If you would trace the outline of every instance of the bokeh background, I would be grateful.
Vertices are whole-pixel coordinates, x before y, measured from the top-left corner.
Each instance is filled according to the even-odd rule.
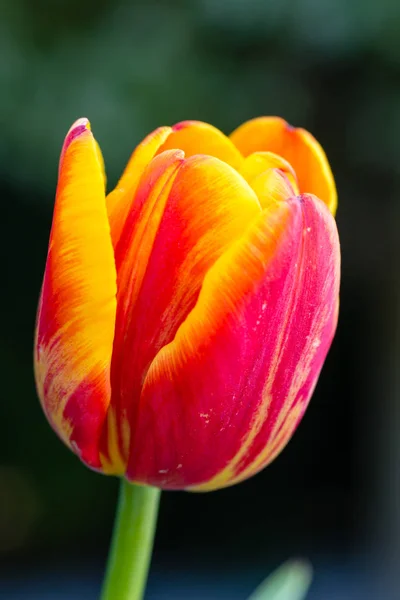
[[[89,472],[58,440],[45,421],[36,398],[32,372],[32,334],[51,221],[59,153],[65,133],[76,118],[87,115],[105,156],[110,187],[115,183],[133,147],[153,128],[185,119],[207,120],[228,133],[247,118],[264,114],[279,115],[312,131],[327,151],[337,182],[340,203],[337,217],[343,252],[343,276],[339,330],[306,417],[285,452],[264,472],[238,487],[205,495],[170,493],[163,496],[148,599],[245,598],[266,574],[289,556],[307,556],[315,566],[315,581],[309,599],[398,599],[400,595],[400,507],[399,290],[400,164],[400,7],[398,0],[178,0],[131,2],[99,0],[4,0],[0,2],[0,124],[1,256],[2,278],[0,344],[1,367],[0,410],[0,597],[8,599],[95,599],[99,591],[115,507],[118,481]]]

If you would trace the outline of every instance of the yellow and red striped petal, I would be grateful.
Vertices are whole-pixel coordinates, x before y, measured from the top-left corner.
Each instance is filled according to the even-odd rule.
[[[105,200],[104,176],[98,148],[86,119],[81,119],[74,124],[67,135],[60,160],[59,177],[47,260],[38,312],[35,340],[35,376],[39,397],[50,423],[62,439],[91,467],[100,468],[98,448],[101,431],[110,399],[110,369],[116,310],[116,272]]]
[[[135,304],[140,291],[167,199],[169,190],[174,180],[177,171],[184,158],[181,151],[168,151],[154,158],[145,169],[132,202],[131,209],[126,219],[116,247],[115,259],[117,271],[117,311],[112,368],[111,372],[113,393],[101,442],[101,460],[104,473],[123,474],[125,471],[131,432],[130,414],[138,396],[137,388],[129,397],[119,389],[125,340],[128,335],[132,336],[144,324],[140,315],[136,323],[131,316],[132,308]],[[127,368],[132,382],[140,388],[142,375],[136,357],[128,354],[125,358],[128,363]]]
[[[219,130],[207,123],[196,121],[183,121],[173,126],[171,133],[159,149],[158,153],[171,149],[180,149],[184,151],[187,158],[194,155],[203,154],[215,157],[223,161],[235,169],[239,168],[243,161],[243,157],[232,141]]]
[[[172,131],[171,127],[160,127],[146,137],[135,149],[115,189],[107,195],[107,209],[110,225],[113,244],[115,249],[121,235],[124,225],[132,206],[140,179],[145,169]]]
[[[269,151],[282,157],[290,163],[296,172],[301,193],[312,193],[321,199],[328,207],[332,214],[335,214],[337,205],[337,195],[333,175],[324,151],[318,142],[310,133],[303,129],[290,126],[286,121],[278,117],[261,117],[249,121],[238,127],[230,136],[231,140],[242,154],[246,157],[255,152],[262,151]]]
[[[306,408],[334,334],[337,319],[339,276],[339,245],[335,222],[324,204],[312,195],[302,195],[283,202],[276,202],[258,216],[243,235],[215,262],[206,275],[197,302],[170,342],[161,349],[151,364],[144,381],[127,470],[128,479],[169,489],[211,490],[229,485],[256,472],[270,462],[289,440]]]
[[[149,166],[140,183],[134,205],[137,212],[130,214],[123,232],[116,257],[118,273],[118,306],[112,370],[113,399],[111,407],[119,424],[119,464],[123,466],[130,452],[130,439],[135,439],[135,428],[142,385],[149,367],[157,352],[173,339],[179,326],[195,305],[205,274],[233,242],[242,235],[248,225],[261,210],[257,198],[245,181],[230,166],[211,156],[197,155],[184,159],[180,152],[169,150],[157,156]],[[104,439],[104,462],[110,470],[118,461]]]

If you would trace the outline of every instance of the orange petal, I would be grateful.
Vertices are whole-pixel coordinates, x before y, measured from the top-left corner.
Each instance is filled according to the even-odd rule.
[[[294,128],[281,118],[275,117],[261,117],[246,122],[234,131],[230,136],[231,140],[245,157],[257,151],[269,151],[281,156],[291,164],[296,172],[301,193],[312,193],[321,199],[328,207],[332,214],[335,214],[337,205],[337,193],[332,173],[324,151],[315,138],[308,132],[301,128]]]
[[[158,151],[158,154],[168,149],[180,149],[184,151],[187,158],[196,154],[204,154],[212,156],[225,162],[237,170],[243,161],[243,157],[229,138],[216,128],[206,123],[197,121],[184,121],[177,124],[172,128],[172,132]]]
[[[121,252],[121,261],[117,255],[118,279],[118,308],[112,372],[113,390],[119,390],[119,396],[112,399],[116,415],[121,416],[120,429],[122,453],[128,458],[126,421],[130,424],[132,441],[135,437],[135,424],[142,383],[151,362],[161,347],[172,340],[179,326],[195,304],[206,272],[233,241],[242,234],[248,224],[261,210],[255,194],[235,170],[219,160],[205,155],[193,156],[180,162],[178,170],[168,173],[164,167],[169,156],[180,155],[170,150],[158,155],[149,166],[140,183],[134,208],[142,206],[142,210],[130,215],[118,248]]]
[[[172,131],[170,127],[160,127],[146,137],[137,147],[134,151],[115,189],[107,195],[107,208],[111,230],[113,244],[115,248],[119,240],[127,217],[132,205],[139,182],[144,170],[155,155],[160,147],[168,137]]]
[[[179,328],[173,340],[162,348],[152,362],[143,385],[135,433],[127,473],[128,479],[169,489],[190,488],[200,490],[218,489],[249,476],[270,462],[289,440],[308,404],[336,328],[339,284],[339,247],[335,221],[321,201],[311,196],[305,195],[274,204],[260,215],[247,230],[215,263],[207,273],[196,305]]]
[[[72,127],[67,135],[61,155],[57,190],[45,272],[38,312],[35,342],[35,374],[38,393],[45,412],[51,424],[59,435],[89,466],[100,468],[98,448],[99,439],[110,397],[110,369],[116,310],[116,272],[105,201],[104,179],[97,146],[90,129],[88,119],[80,119]]]

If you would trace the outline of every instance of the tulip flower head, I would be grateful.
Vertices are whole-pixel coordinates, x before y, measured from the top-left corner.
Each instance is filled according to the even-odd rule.
[[[266,117],[246,122],[228,137],[208,124],[192,121],[157,129],[136,148],[116,188],[107,196],[102,156],[86,119],[77,120],[68,133],[62,149],[52,228],[38,312],[34,350],[36,383],[43,410],[58,436],[92,469],[165,489],[211,490],[234,484],[259,472],[282,451],[304,414],[336,330],[340,272],[340,250],[335,220],[336,190],[329,164],[319,143],[305,130],[292,128],[280,118]]]

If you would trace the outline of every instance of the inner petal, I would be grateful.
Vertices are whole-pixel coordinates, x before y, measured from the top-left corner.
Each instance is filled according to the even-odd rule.
[[[266,171],[270,169],[279,169],[287,178],[298,194],[298,183],[296,173],[291,164],[286,160],[280,156],[272,152],[263,151],[259,151],[251,154],[244,160],[239,169],[239,172],[251,186],[253,180]]]
[[[255,152],[247,157],[242,164],[239,172],[249,184],[258,197],[261,207],[266,208],[273,202],[277,202],[285,200],[293,196],[298,195],[299,191],[296,174],[290,163],[278,155],[271,152]]]
[[[277,117],[260,117],[246,122],[236,129],[229,137],[244,156],[248,156],[252,153],[260,150],[271,151],[285,158],[295,169],[298,179],[301,193],[312,193],[321,199],[328,207],[331,213],[335,214],[337,202],[336,188],[331,169],[324,151],[316,139],[306,130],[290,126],[286,121]]]
[[[186,158],[198,154],[206,154],[214,157],[220,159],[237,170],[243,162],[243,156],[231,140],[216,128],[206,123],[198,121],[183,121],[173,126],[170,134],[158,151],[160,153],[168,149],[180,149],[185,152]]]
[[[270,207],[272,203],[281,202],[298,194],[297,193],[286,175],[278,169],[269,169],[252,180],[251,187],[256,194],[263,209]]]

